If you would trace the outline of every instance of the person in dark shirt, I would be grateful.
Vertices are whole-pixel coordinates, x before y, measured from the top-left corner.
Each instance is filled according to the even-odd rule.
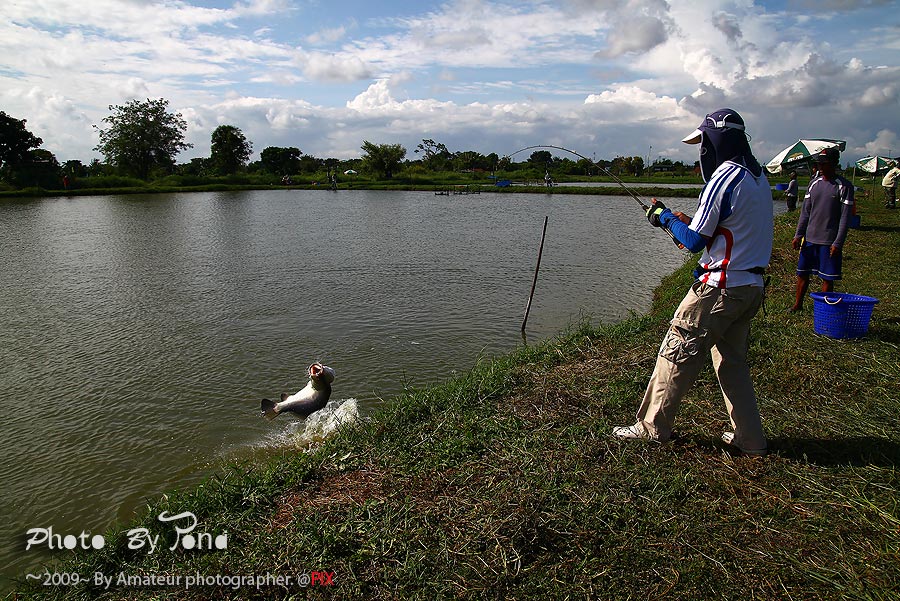
[[[794,312],[801,310],[811,275],[816,275],[822,280],[822,292],[833,291],[834,281],[842,278],[842,249],[852,216],[854,203],[854,189],[851,183],[835,173],[840,154],[836,148],[829,148],[820,152],[816,158],[817,175],[811,181],[802,205],[797,227],[792,243],[793,248],[800,251],[798,263],[795,302],[789,311]]]
[[[796,207],[798,195],[798,185],[796,172],[791,172],[788,187],[785,193],[785,198],[788,212],[796,210]]]

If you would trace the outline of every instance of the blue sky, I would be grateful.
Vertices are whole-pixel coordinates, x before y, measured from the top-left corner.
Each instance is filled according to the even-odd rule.
[[[797,138],[822,137],[848,140],[845,162],[870,154],[900,154],[900,7],[894,2],[835,0],[806,1],[632,0],[476,0],[396,2],[300,0],[178,1],[130,0],[3,0],[0,4],[0,110],[28,121],[28,126],[60,160],[98,158],[96,129],[110,109],[133,98],[164,98],[188,120],[188,141],[194,144],[178,160],[208,155],[211,132],[220,124],[237,125],[253,144],[255,158],[266,146],[296,146],[315,157],[359,157],[362,141],[404,144],[409,156],[424,137],[446,144],[450,150],[505,154],[529,145],[553,144],[605,159],[619,155],[694,161],[696,150],[679,142],[710,110],[731,106],[745,117],[755,153],[763,163]]]

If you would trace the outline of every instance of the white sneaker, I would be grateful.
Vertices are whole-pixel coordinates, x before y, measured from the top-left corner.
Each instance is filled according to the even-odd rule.
[[[767,453],[767,449],[752,450],[743,448],[734,443],[734,439],[735,435],[734,432],[724,432],[721,437],[722,441],[738,450],[745,455],[756,456],[765,456]]]
[[[630,426],[622,426],[614,427],[612,432],[613,436],[619,439],[637,439],[648,440],[649,436],[643,426],[639,423],[636,423]]]

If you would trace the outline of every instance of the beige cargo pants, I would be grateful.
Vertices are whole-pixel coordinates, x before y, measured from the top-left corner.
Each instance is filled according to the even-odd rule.
[[[654,371],[637,414],[637,421],[643,425],[651,439],[664,442],[670,438],[677,411],[682,399],[694,382],[709,351],[735,434],[734,443],[742,449],[761,450],[767,447],[747,361],[748,337],[751,320],[762,305],[764,287],[748,286],[720,289],[695,281],[678,308],[660,348]]]

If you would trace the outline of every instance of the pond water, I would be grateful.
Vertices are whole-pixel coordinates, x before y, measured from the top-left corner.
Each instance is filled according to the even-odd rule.
[[[420,386],[466,371],[480,359],[521,346],[520,326],[532,280],[544,217],[550,216],[541,268],[527,329],[529,344],[551,336],[582,317],[609,323],[647,309],[654,286],[685,259],[665,235],[649,227],[638,207],[628,197],[534,194],[437,196],[429,192],[321,191],[267,191],[43,199],[0,203],[2,299],[0,303],[0,402],[6,420],[2,439],[0,557],[4,589],[46,558],[24,550],[26,529],[51,526],[56,533],[102,532],[117,520],[127,520],[148,498],[198,482],[224,460],[297,441],[299,421],[287,415],[269,423],[258,416],[260,400],[304,387],[306,365],[318,359],[336,369],[332,400],[349,403],[364,416],[408,386]],[[692,213],[695,200],[672,198],[668,205]]]

